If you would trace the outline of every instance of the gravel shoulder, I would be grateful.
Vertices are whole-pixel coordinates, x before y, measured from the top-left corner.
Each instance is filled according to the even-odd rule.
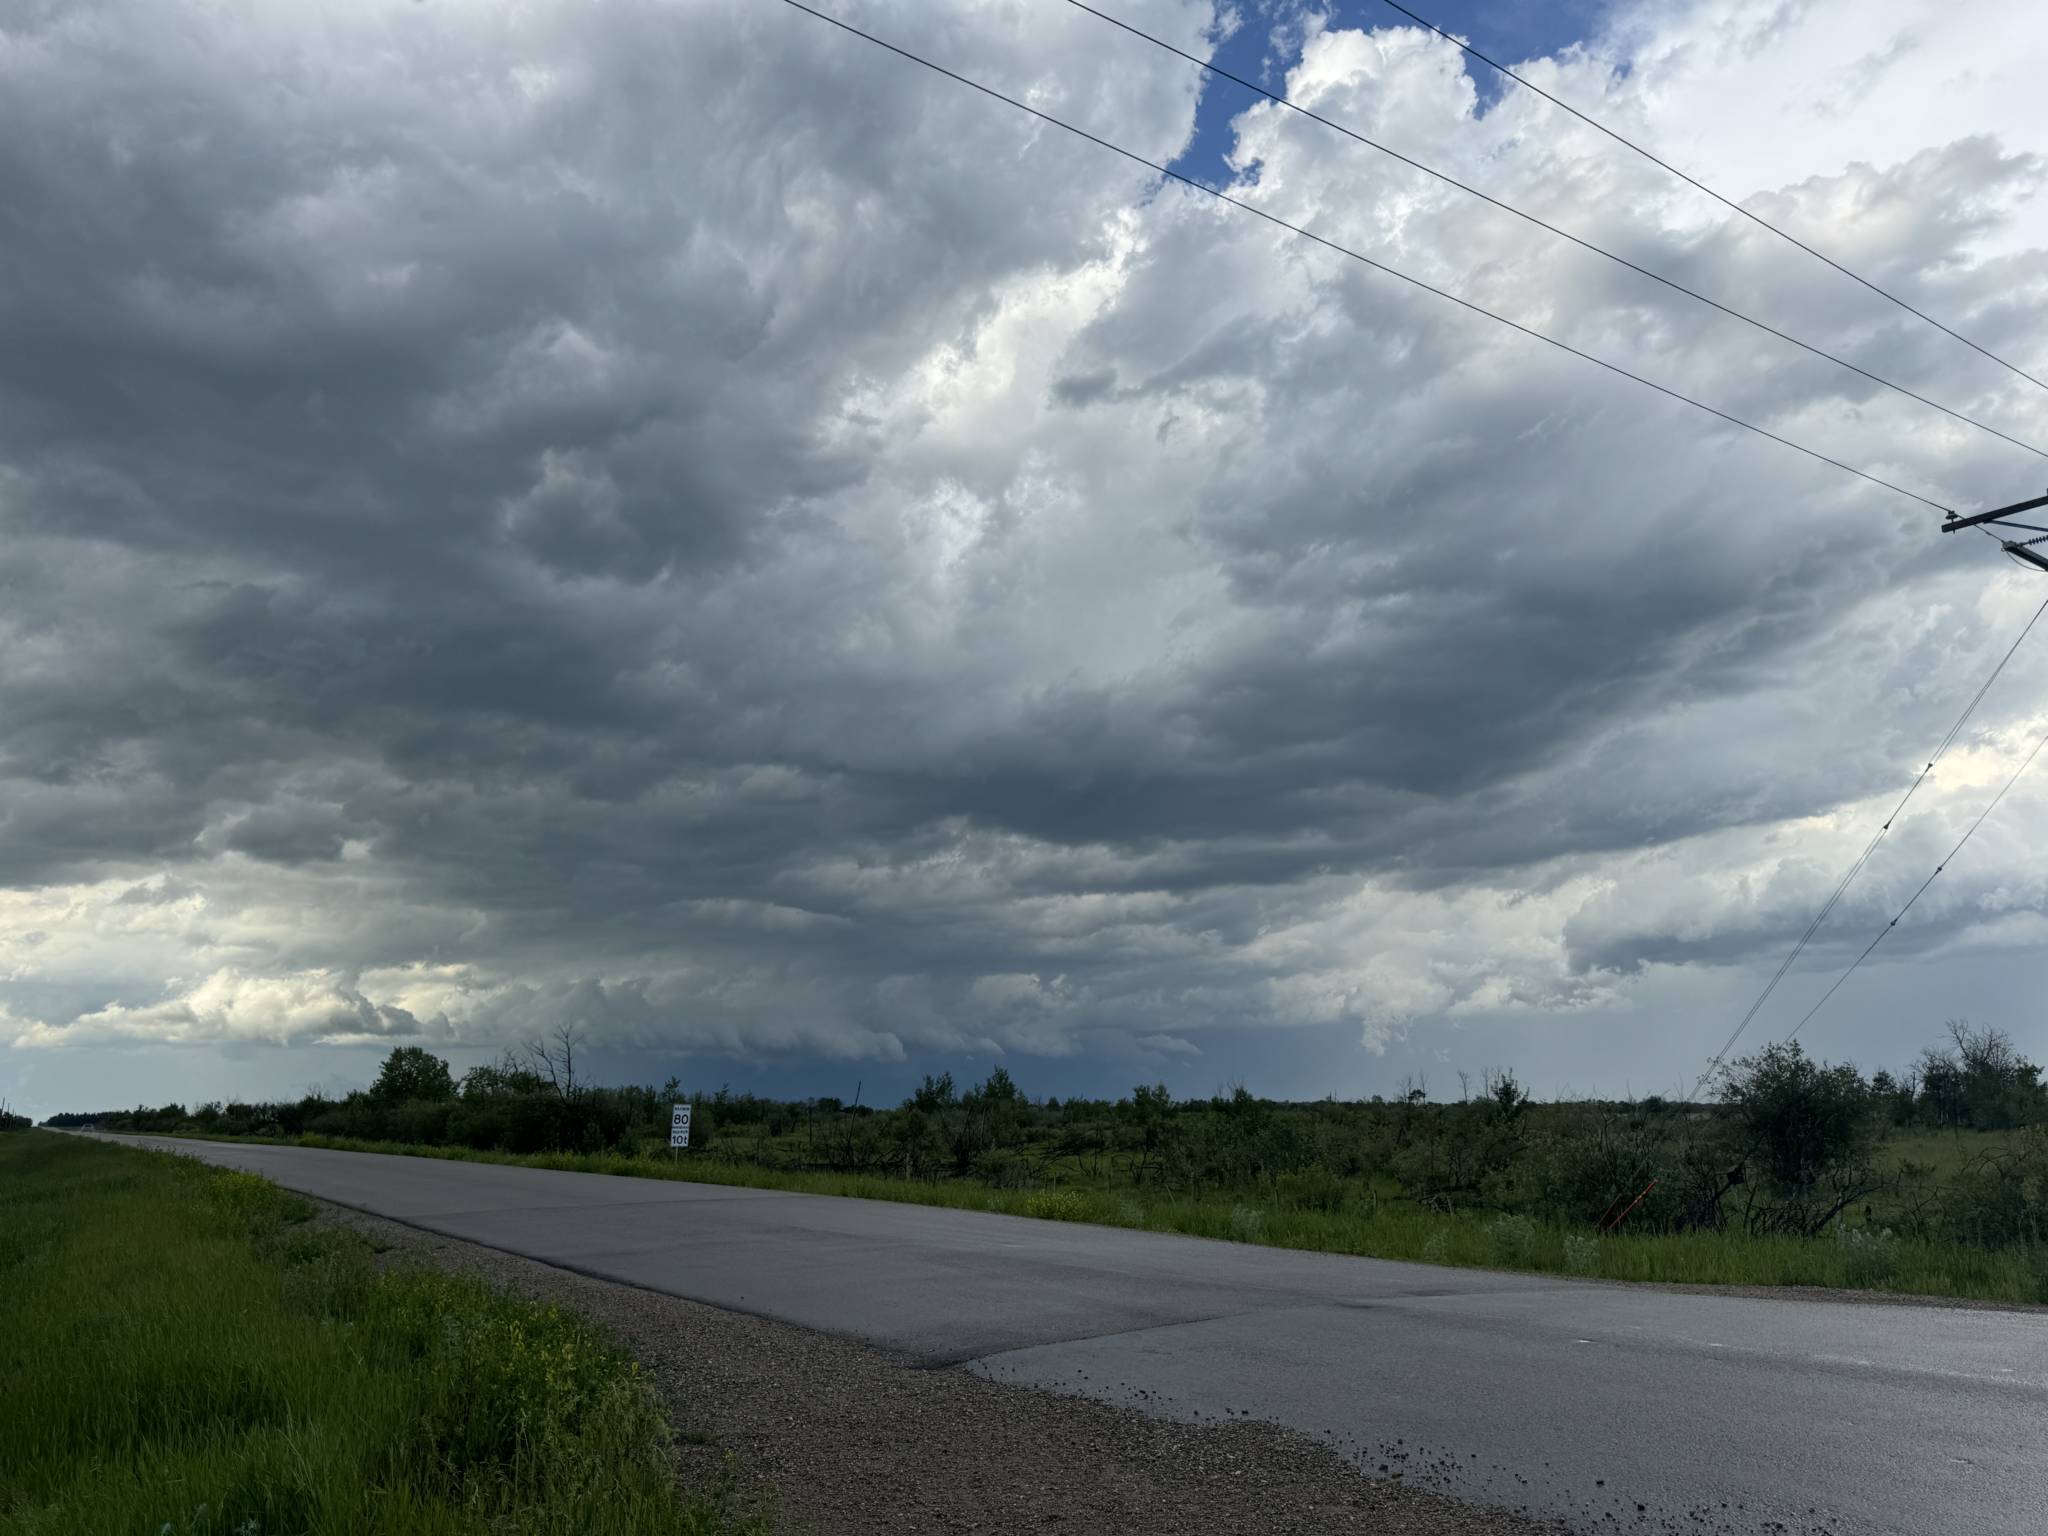
[[[767,1512],[779,1533],[1009,1532],[1224,1533],[1368,1532],[1399,1536],[1554,1536],[1562,1526],[1460,1502],[1393,1478],[1369,1478],[1316,1440],[1255,1422],[1196,1426],[1035,1388],[996,1383],[961,1369],[928,1370],[859,1343],[576,1273],[329,1204],[326,1219],[355,1228],[385,1250],[385,1262],[415,1261],[475,1271],[513,1290],[572,1306],[606,1324],[641,1361],[682,1433],[683,1474],[705,1482],[732,1476],[738,1508]]]

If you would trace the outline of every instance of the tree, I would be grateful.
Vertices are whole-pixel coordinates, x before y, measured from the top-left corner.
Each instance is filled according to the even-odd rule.
[[[558,1025],[548,1036],[527,1043],[526,1053],[537,1075],[544,1077],[564,1104],[572,1102],[577,1095],[576,1052],[586,1033],[572,1022]]]
[[[1779,1230],[1814,1235],[1881,1182],[1871,1161],[1877,1135],[1874,1095],[1853,1064],[1829,1065],[1813,1062],[1795,1042],[1775,1044],[1722,1068],[1721,1099],[1732,1110],[1744,1144],[1738,1167],[1753,1166],[1752,1197],[1744,1217],[1753,1231]]]
[[[462,1078],[461,1093],[465,1099],[484,1100],[513,1097],[544,1092],[548,1086],[547,1080],[530,1069],[509,1047],[501,1055],[497,1063],[475,1066]]]
[[[1961,1070],[1964,1113],[1970,1125],[1982,1129],[2009,1129],[2038,1118],[2043,1107],[2039,1067],[2022,1057],[2007,1034],[1997,1029],[1975,1029],[1965,1021],[1950,1021],[1949,1029]]]
[[[957,1096],[952,1075],[948,1072],[936,1076],[927,1073],[904,1107],[924,1115],[937,1116],[955,1105]]]
[[[1171,1094],[1162,1083],[1149,1086],[1141,1084],[1134,1088],[1129,1100],[1121,1108],[1135,1132],[1136,1156],[1132,1169],[1133,1181],[1142,1184],[1148,1177],[1157,1179],[1163,1172],[1164,1157],[1173,1128]]]
[[[1491,1069],[1484,1076],[1484,1087],[1492,1119],[1498,1124],[1512,1126],[1519,1121],[1529,1102],[1529,1094],[1520,1085],[1510,1069]]]
[[[1950,1046],[1925,1050],[1918,1066],[1919,1091],[1917,1106],[1923,1117],[1942,1127],[2007,1130],[2048,1117],[2048,1090],[2041,1084],[2041,1068],[2021,1056],[2010,1037],[1998,1029],[1977,1029],[1965,1021],[1949,1021]]]
[[[387,1056],[370,1091],[370,1097],[383,1105],[418,1101],[439,1102],[453,1099],[456,1095],[455,1084],[447,1062],[418,1046],[405,1046],[394,1049]]]

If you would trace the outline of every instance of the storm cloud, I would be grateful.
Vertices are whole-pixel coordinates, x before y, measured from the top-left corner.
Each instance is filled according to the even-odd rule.
[[[0,1033],[40,1062],[144,1045],[276,1050],[407,1038],[486,1048],[573,1018],[611,1047],[765,1062],[1016,1055],[1193,1063],[1211,1032],[1341,1027],[1366,1051],[1421,1047],[1467,1020],[1521,1020],[1580,1083],[1675,1072],[1718,1044],[1723,1003],[1768,972],[2048,588],[1917,504],[1684,408],[1244,215],[768,0],[367,3],[343,9],[78,0],[0,8]],[[2048,360],[2042,22],[2016,6],[1825,5],[1632,5],[1530,78],[1648,141],[2006,357]],[[1701,308],[1265,104],[1053,0],[849,0],[835,12],[1164,164],[1229,100],[1236,196],[1932,499],[1967,508],[2035,493],[2040,460]],[[1455,47],[1410,26],[1251,8],[1222,24],[1292,27],[1286,87],[1301,102],[2020,438],[2048,443],[2048,396],[1522,93],[1482,94]],[[2048,726],[2048,633],[2022,653],[1813,953],[1822,970],[1863,946]],[[1886,954],[1930,966],[2041,941],[2048,796],[2019,788]],[[1207,4],[1130,0],[1118,12],[1196,53],[1220,36]],[[1631,1047],[1574,1053],[1574,1020],[1618,1020]]]

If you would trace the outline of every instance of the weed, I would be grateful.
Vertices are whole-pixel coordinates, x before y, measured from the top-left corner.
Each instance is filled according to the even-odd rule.
[[[1278,1203],[1284,1210],[1311,1211],[1334,1215],[1342,1212],[1350,1201],[1352,1190],[1348,1182],[1325,1170],[1318,1170],[1286,1175],[1276,1181],[1275,1194]]]
[[[1525,1267],[1532,1261],[1537,1240],[1537,1228],[1532,1219],[1521,1215],[1505,1214],[1497,1217],[1489,1224],[1488,1233],[1495,1261],[1506,1267]]]
[[[404,1536],[707,1536],[729,1525],[717,1500],[681,1501],[672,1483],[669,1425],[648,1386],[610,1340],[579,1316],[495,1292],[479,1279],[417,1268],[377,1274],[359,1238],[302,1224],[311,1207],[251,1175],[213,1171],[191,1161],[42,1134],[0,1142],[0,1217],[30,1250],[0,1300],[0,1489],[0,1530],[16,1536],[114,1530],[201,1536],[388,1531]]]
[[[1028,1195],[1023,1202],[1023,1214],[1033,1218],[1067,1221],[1085,1221],[1089,1215],[1089,1204],[1085,1196],[1075,1191],[1062,1189],[1041,1191]]]
[[[1600,1239],[1588,1233],[1569,1233],[1564,1237],[1563,1248],[1565,1268],[1571,1274],[1583,1276],[1597,1275],[1601,1272],[1602,1248]]]
[[[1853,1228],[1839,1222],[1835,1228],[1836,1242],[1842,1257],[1844,1277],[1849,1286],[1863,1288],[1879,1286],[1890,1280],[1897,1270],[1899,1257],[1899,1241],[1889,1229]]]
[[[1228,1235],[1232,1240],[1248,1243],[1258,1243],[1265,1240],[1265,1214],[1256,1208],[1238,1204],[1230,1209],[1227,1225]]]

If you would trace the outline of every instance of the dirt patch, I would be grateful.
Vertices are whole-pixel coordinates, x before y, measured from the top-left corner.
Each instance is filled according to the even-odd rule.
[[[1005,1532],[1031,1530],[1079,1533],[1384,1533],[1388,1536],[1556,1536],[1562,1525],[1462,1503],[1394,1480],[1369,1479],[1316,1440],[1260,1423],[1193,1426],[1036,1388],[995,1383],[960,1369],[931,1370],[865,1345],[600,1279],[328,1205],[326,1218],[360,1230],[384,1249],[383,1263],[419,1261],[476,1271],[513,1290],[574,1306],[610,1327],[641,1361],[682,1430],[685,1475],[706,1481],[734,1475],[740,1506],[772,1510],[775,1527],[794,1536],[827,1533]]]

